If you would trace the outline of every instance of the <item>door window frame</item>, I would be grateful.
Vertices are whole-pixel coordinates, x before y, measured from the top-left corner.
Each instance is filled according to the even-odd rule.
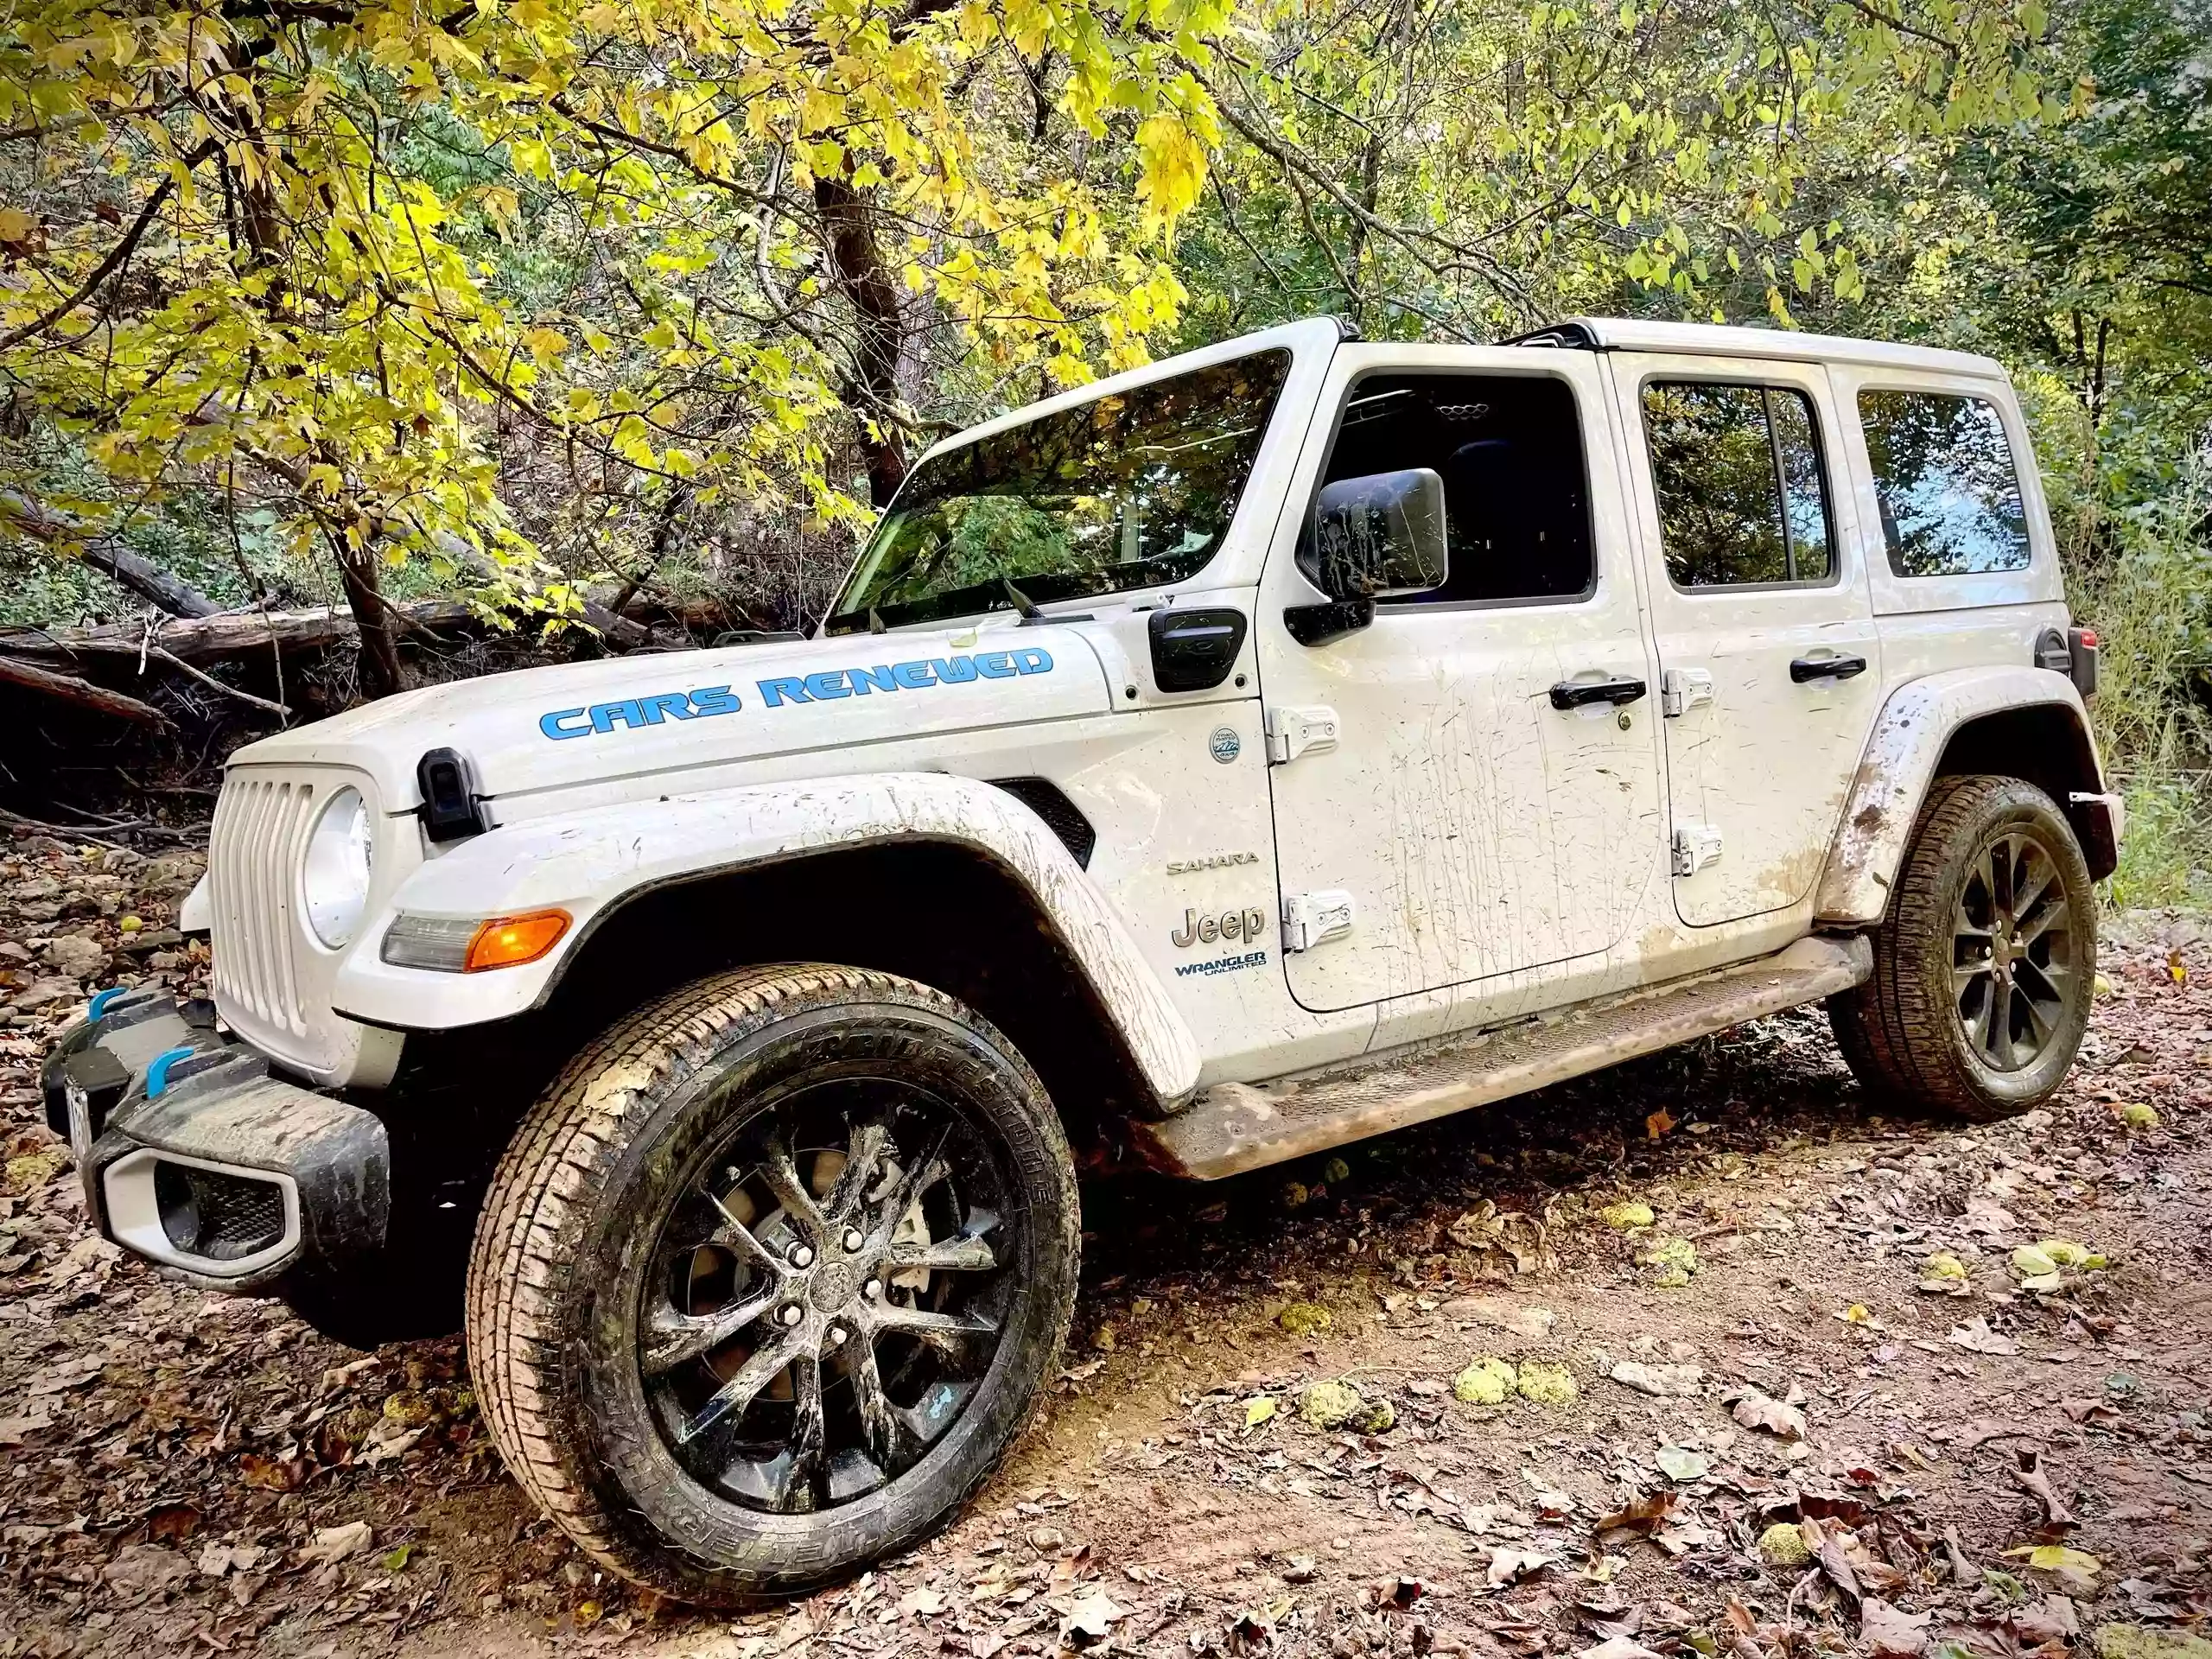
[[[1856,486],[1864,468],[1863,446],[1857,445],[1855,420],[1847,425],[1833,365],[1814,359],[1725,358],[1688,353],[1636,351],[1608,354],[1623,443],[1624,483],[1643,569],[1656,604],[1662,594],[1692,605],[1771,598],[1786,604],[1801,594],[1805,603],[1834,602],[1862,587],[1871,560],[1859,527],[1864,521]],[[1816,580],[1680,586],[1667,569],[1655,467],[1643,415],[1644,389],[1653,382],[1686,382],[1799,390],[1811,404],[1833,546],[1829,575]]]
[[[1633,581],[1623,562],[1634,563],[1631,512],[1625,480],[1599,461],[1617,455],[1612,416],[1600,366],[1594,353],[1551,353],[1518,346],[1469,347],[1378,343],[1343,345],[1323,387],[1272,540],[1260,598],[1262,625],[1280,628],[1281,607],[1325,599],[1296,567],[1296,550],[1313,510],[1348,402],[1360,380],[1379,374],[1548,378],[1564,383],[1573,402],[1582,446],[1586,500],[1590,520],[1592,581],[1580,595],[1376,604],[1373,624],[1361,633],[1410,618],[1534,608],[1565,608],[1600,605],[1618,582]]]
[[[1830,589],[1843,586],[1847,536],[1832,456],[1836,448],[1826,439],[1836,423],[1824,410],[1823,385],[1811,384],[1796,371],[1823,378],[1821,365],[1758,360],[1732,360],[1722,365],[1707,359],[1695,366],[1643,368],[1628,389],[1626,402],[1633,410],[1638,515],[1649,507],[1656,569],[1674,593],[1689,598]],[[1700,385],[1766,391],[1795,391],[1804,397],[1808,410],[1830,548],[1829,571],[1821,578],[1685,585],[1676,582],[1667,566],[1663,521],[1660,514],[1657,474],[1643,407],[1646,391],[1653,385]],[[1770,410],[1768,438],[1770,455],[1777,442]],[[1780,503],[1787,524],[1787,495]]]
[[[2019,403],[2007,380],[1999,378],[1854,364],[1837,364],[1829,369],[1836,401],[1844,419],[1844,447],[1856,518],[1869,529],[1861,537],[1875,614],[1956,611],[2064,601],[2063,584],[2040,474]],[[2023,569],[1924,576],[1899,576],[1891,569],[1880,524],[1879,497],[1859,416],[1858,399],[1860,391],[1927,392],[1980,398],[1996,408],[2012,455],[2027,519],[2031,558]]]
[[[1675,592],[1687,595],[1825,588],[1841,585],[1843,533],[1836,505],[1837,493],[1829,457],[1831,447],[1824,439],[1821,401],[1815,390],[1784,376],[1755,378],[1729,374],[1694,374],[1654,372],[1641,376],[1634,389],[1637,437],[1650,479],[1651,501],[1660,537],[1656,550],[1660,568]],[[1829,571],[1822,577],[1717,583],[1680,583],[1667,565],[1663,518],[1658,516],[1658,480],[1644,404],[1645,393],[1653,385],[1706,385],[1767,393],[1795,393],[1802,397],[1809,416],[1822,513],[1829,547]],[[1765,405],[1769,460],[1775,471],[1781,529],[1788,535],[1789,502],[1770,400]],[[1787,555],[1794,565],[1794,548]]]
[[[1308,526],[1343,429],[1344,419],[1363,382],[1377,377],[1453,378],[1547,378],[1565,387],[1573,410],[1578,439],[1591,572],[1584,588],[1573,594],[1473,600],[1432,600],[1417,594],[1376,601],[1376,620],[1390,614],[1484,611],[1586,604],[1597,596],[1600,576],[1598,527],[1591,460],[1591,439],[1586,406],[1572,378],[1539,363],[1526,371],[1422,364],[1401,366],[1381,362],[1356,371],[1345,382],[1329,416],[1328,434],[1298,526],[1301,538]]]

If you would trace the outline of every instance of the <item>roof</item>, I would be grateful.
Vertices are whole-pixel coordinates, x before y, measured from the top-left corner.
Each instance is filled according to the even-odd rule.
[[[1575,318],[1509,342],[1532,346],[1762,358],[1797,361],[1836,361],[1999,378],[2006,372],[1995,359],[1977,353],[1782,329],[1627,319]]]

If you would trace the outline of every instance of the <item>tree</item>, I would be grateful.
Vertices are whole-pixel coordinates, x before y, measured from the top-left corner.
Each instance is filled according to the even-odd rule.
[[[41,0],[16,12],[0,48],[0,159],[15,206],[0,211],[0,369],[23,429],[47,423],[96,461],[104,487],[58,493],[30,448],[0,448],[0,528],[34,533],[4,503],[36,500],[43,545],[111,543],[134,519],[193,492],[270,513],[295,555],[328,556],[360,626],[364,689],[378,696],[402,680],[384,574],[410,559],[473,575],[486,601],[567,619],[581,610],[575,583],[543,556],[548,536],[571,535],[610,556],[623,535],[648,557],[686,512],[728,502],[800,500],[823,523],[858,522],[865,512],[836,465],[849,446],[879,505],[927,429],[914,415],[916,379],[934,354],[984,392],[1033,372],[1047,385],[1145,357],[1147,338],[1174,320],[1184,293],[1167,257],[1173,228],[1195,199],[1217,129],[1198,71],[1226,21],[1221,0],[1150,0],[1130,10],[1027,0],[489,0],[440,10],[404,0]]]
[[[1231,135],[1204,211],[1185,234],[1195,328],[1336,308],[1373,334],[1486,340],[1580,310],[1631,309],[1701,320],[1823,317],[1862,299],[1868,262],[1916,251],[1947,190],[1942,171],[1965,136],[2053,122],[2077,105],[2074,88],[2056,74],[2041,0],[1852,0],[1748,6],[1721,0],[1600,6],[1498,0],[1271,0],[1203,77]]]

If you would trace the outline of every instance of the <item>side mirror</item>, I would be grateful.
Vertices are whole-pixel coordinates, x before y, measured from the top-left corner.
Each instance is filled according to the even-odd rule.
[[[1369,600],[1431,590],[1445,584],[1448,573],[1446,502],[1441,478],[1433,468],[1416,467],[1340,480],[1323,487],[1316,505],[1311,532],[1300,550],[1300,568],[1315,586],[1334,601]]]

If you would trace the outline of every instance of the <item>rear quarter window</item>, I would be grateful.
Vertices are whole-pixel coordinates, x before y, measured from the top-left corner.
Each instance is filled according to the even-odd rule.
[[[1928,391],[1865,390],[1859,394],[1859,407],[1890,566],[1901,577],[1956,575],[2024,570],[2031,556],[2024,499],[2015,461],[1997,408],[1982,397]]]

